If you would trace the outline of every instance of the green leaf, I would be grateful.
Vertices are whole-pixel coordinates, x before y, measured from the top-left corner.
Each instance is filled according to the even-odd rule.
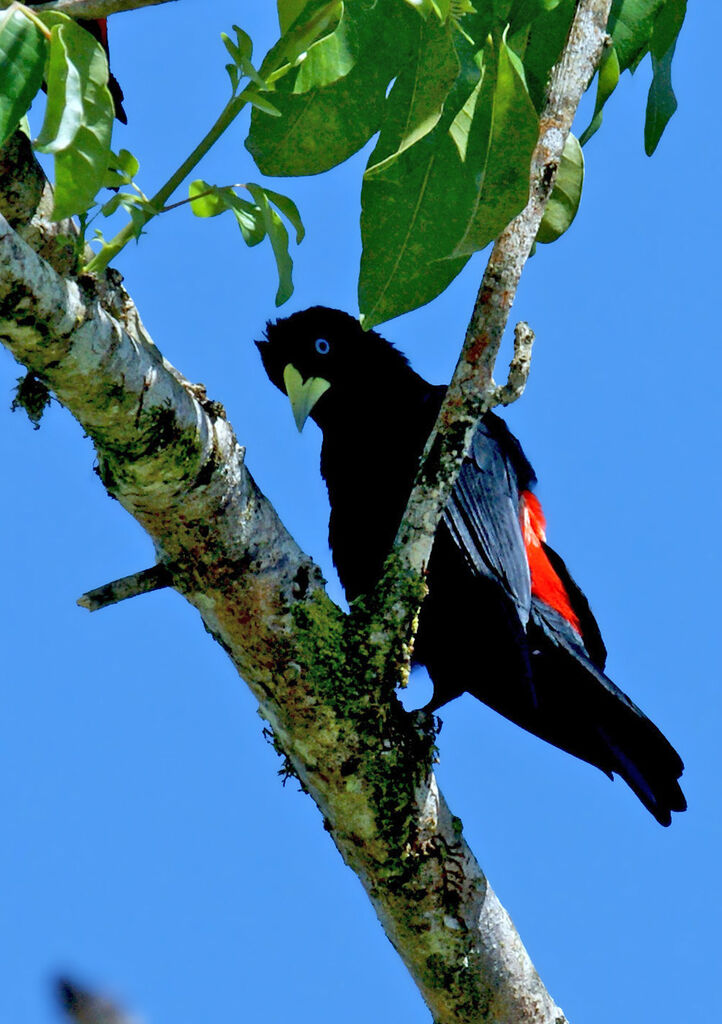
[[[230,207],[235,216],[245,242],[250,247],[257,245],[266,237],[266,230],[262,213],[259,207],[235,195]]]
[[[232,187],[218,187],[199,179],[189,184],[189,197],[191,201],[191,210],[198,217],[213,217],[230,210],[235,216],[245,241],[250,246],[258,244],[264,238],[266,233],[261,210],[237,195]]]
[[[253,49],[253,43],[251,37],[241,28],[237,25],[233,24],[233,29],[236,33],[237,45],[238,50],[244,58],[250,61],[252,57]]]
[[[380,172],[392,161],[430,132],[439,121],[452,85],[459,75],[460,66],[453,43],[451,27],[440,24],[437,18],[418,22],[416,39],[412,59],[398,76],[389,94],[380,137],[366,171],[367,177]]]
[[[655,21],[650,42],[650,49],[652,56],[660,59],[666,55],[669,50],[674,48],[686,14],[687,0],[667,0]]]
[[[451,128],[458,144],[461,137],[459,118],[463,118],[465,137],[463,156],[468,173],[473,177],[473,201],[463,218],[457,218],[463,229],[453,255],[468,255],[487,246],[526,205],[529,195],[531,157],[538,137],[538,119],[527,90],[517,58],[502,39],[496,48],[487,43],[484,53],[484,68],[482,80],[477,88],[473,111],[463,110]]]
[[[375,74],[375,69],[358,64],[348,76],[328,87],[299,95],[285,95],[275,91],[273,102],[282,116],[272,119],[254,107],[251,116],[251,128],[245,144],[262,173],[271,176],[304,175],[321,173],[345,160],[363,146],[378,128],[382,115],[385,87],[390,76]]]
[[[652,155],[656,149],[666,126],[677,108],[677,101],[673,90],[671,76],[671,67],[674,50],[674,43],[662,58],[652,57],[653,77],[648,96],[645,120],[644,137],[645,151],[648,156]]]
[[[440,21],[444,21],[449,11],[449,0],[406,0],[410,7],[413,8],[426,22],[432,14]]]
[[[361,196],[362,205],[361,224],[363,247],[358,290],[363,326],[368,328],[425,304],[442,292],[463,268],[469,257],[447,258],[458,241],[458,208],[469,188],[458,149],[445,126],[439,126],[434,132],[404,152],[381,173],[364,179]]]
[[[569,228],[577,213],[581,198],[584,175],[584,156],[579,142],[571,132],[567,138],[553,191],[546,207],[536,240],[541,243],[549,243],[555,241]]]
[[[271,203],[277,207],[283,215],[292,225],[296,232],[296,243],[299,245],[305,236],[305,229],[302,222],[300,214],[296,205],[289,197],[266,188],[265,193]]]
[[[280,31],[284,35],[297,19],[300,15],[307,4],[307,0],[277,0],[277,7]]]
[[[232,93],[235,94],[240,81],[240,71],[235,63],[229,63],[225,65],[225,67],[231,81]]]
[[[117,189],[128,183],[126,180],[125,176],[109,167],[106,170],[103,180],[103,188],[108,189]]]
[[[241,52],[237,44],[224,32],[221,33],[221,38],[234,64],[238,66],[242,56]]]
[[[293,290],[291,280],[292,261],[288,252],[288,233],[270,204],[275,205],[289,220],[296,230],[296,239],[299,243],[305,234],[297,207],[288,197],[251,183],[245,186],[255,201],[255,205],[239,197],[231,186],[221,187],[211,185],[200,178],[190,183],[189,192],[192,212],[198,217],[214,217],[228,210],[234,214],[245,241],[250,246],[257,245],[268,234],[275,255],[279,273],[279,287],[276,300],[279,305],[289,297]]]
[[[307,0],[300,15],[283,33],[280,38],[268,52],[261,65],[260,73],[264,79],[273,80],[280,77],[293,67],[300,56],[308,51],[312,45],[334,31],[344,13],[344,3],[340,0]]]
[[[36,26],[19,10],[0,13],[0,146],[13,133],[28,109],[42,82],[46,51],[46,42]]]
[[[509,14],[510,32],[516,32],[523,26],[529,24],[538,17],[551,11],[558,7],[561,0],[516,0]]]
[[[446,24],[451,20],[456,21],[467,13],[475,13],[475,9],[472,5],[471,0],[405,0],[426,22],[433,15],[440,24]],[[492,0],[492,6],[499,1]],[[509,0],[505,0],[508,4]]]
[[[613,0],[607,30],[611,34],[621,72],[629,68],[642,57],[648,48],[656,17],[666,0]]]
[[[232,189],[215,187],[201,179],[196,179],[189,184],[189,194],[191,209],[194,215],[203,218],[217,216],[231,207],[227,199],[227,193],[232,192]]]
[[[359,55],[359,43],[356,23],[353,17],[349,15],[349,5],[346,4],[339,22],[334,31],[311,45],[297,61],[298,70],[293,87],[293,93],[302,93],[331,84],[347,75],[356,63]]]
[[[279,279],[279,284],[275,298],[276,305],[280,306],[290,297],[293,291],[292,276],[292,261],[288,249],[289,238],[285,227],[278,214],[271,206],[265,192],[260,186],[250,183],[246,186],[261,211],[265,228],[270,240],[276,262]]]
[[[121,207],[128,213],[133,229],[133,235],[137,240],[141,236],[148,219],[154,212],[148,201],[139,196],[126,192],[119,192],[100,207],[100,213],[105,217],[109,217]],[[102,234],[96,230],[96,237],[102,241]]]
[[[251,126],[246,145],[263,174],[275,176],[317,174],[342,162],[363,146],[379,127],[384,109],[386,88],[406,59],[416,31],[416,18],[400,0],[376,0],[374,6],[347,3],[348,17],[353,16],[359,44],[359,59],[348,74],[330,84],[299,94],[293,92],[296,70],[277,81],[271,100],[283,116],[272,119],[256,109],[252,111]]]
[[[119,191],[109,200],[104,204],[102,206],[100,211],[103,216],[107,218],[117,211],[121,204],[122,199],[122,195]],[[105,186],[108,187],[115,187],[113,186]]]
[[[250,59],[252,51],[252,43],[249,36],[238,26],[234,26],[238,41],[234,41],[225,33],[221,33],[221,38],[234,64],[225,66],[229,75],[234,92],[238,85],[241,74],[255,83],[259,88],[264,89],[268,87],[266,82],[254,67]]]
[[[557,61],[565,44],[576,6],[575,0],[561,0],[555,7],[540,12],[530,25],[527,42],[524,51],[524,64],[526,80],[531,98],[538,112],[542,111],[545,101],[547,83],[551,69]]]
[[[603,108],[609,97],[616,89],[620,76],[620,67],[614,45],[609,45],[604,51],[598,72],[597,83],[597,92],[592,120],[580,137],[580,144],[585,145],[601,126],[603,114]]]
[[[278,108],[268,97],[268,93],[260,93],[248,87],[242,91],[241,96],[254,107],[263,112],[273,117],[280,117],[281,113]]]
[[[87,32],[69,18],[56,14],[43,16],[43,20],[53,20],[47,75],[48,99],[44,124],[36,146],[40,151],[53,154],[55,159],[55,193],[53,218],[58,220],[86,210],[103,183],[110,156],[110,144],[114,114],[113,102],[107,87],[108,67],[105,53],[101,45]]]
[[[671,83],[671,65],[675,42],[686,13],[686,0],[614,0],[608,26],[613,42],[615,66],[608,62],[600,68],[599,88],[592,122],[580,138],[583,145],[601,125],[603,103],[616,85],[620,72],[628,69],[633,73],[649,50],[652,54],[653,80],[649,92],[645,123],[645,150],[650,156],[656,147],[663,131],[677,105]],[[608,81],[603,91],[602,74],[606,69]]]
[[[460,150],[449,131],[451,122],[477,85],[481,75],[474,49],[462,35],[456,34],[455,41],[459,73],[445,101],[442,116],[433,130],[399,152],[395,159],[386,159],[403,136],[397,110],[391,103],[389,121],[385,121],[376,147],[370,158],[363,183],[361,224],[363,247],[359,283],[359,301],[364,326],[372,326],[428,302],[445,289],[467,262],[467,257],[449,258],[459,239],[459,215],[472,201],[473,182],[466,172]],[[418,49],[419,22],[412,18],[409,35]],[[476,34],[488,34],[488,20],[478,18]],[[407,67],[401,74],[413,77],[414,69]],[[433,29],[434,16],[428,28]]]
[[[490,0],[496,22],[504,24],[507,22],[510,15],[511,9],[514,5],[512,0]]]
[[[130,182],[134,179],[139,170],[139,160],[128,150],[122,147],[117,155],[117,161],[119,169],[126,175]]]
[[[683,23],[686,12],[686,0],[668,0],[655,21],[650,44],[650,49],[652,58],[653,78],[649,91],[646,111],[644,139],[646,152],[650,157],[655,150],[667,124],[677,108],[677,101],[673,90],[671,76],[671,66],[678,35]]]
[[[239,62],[239,67],[243,75],[250,79],[258,87],[263,90],[267,89],[268,85],[264,78],[260,75],[253,65],[250,60],[242,56]]]
[[[131,152],[123,148],[116,154],[110,151],[108,162],[108,172],[114,172],[116,176],[120,178],[120,183],[127,185],[131,183],[137,174],[139,169],[139,161]],[[119,184],[115,180],[112,185]]]
[[[149,215],[153,216],[154,212],[147,202],[140,197],[120,192],[121,205],[128,214],[133,228],[134,238],[139,239],[143,233],[148,220]]]
[[[490,39],[484,49],[481,80],[470,89],[469,52],[463,55],[462,70],[449,107],[433,131],[379,168],[373,153],[362,191],[362,232],[363,248],[358,298],[365,326],[372,326],[429,301],[442,291],[463,267],[471,253],[491,241],[526,204],[529,190],[530,160],[538,130],[537,117],[525,87],[517,60],[501,39],[495,45]]]
[[[81,127],[83,112],[83,105],[80,97],[81,85],[77,69],[69,57],[64,33],[67,27],[64,23],[53,27],[50,41],[47,77],[48,98],[43,126],[35,144],[37,149],[44,153],[53,154],[67,148],[73,143]]]

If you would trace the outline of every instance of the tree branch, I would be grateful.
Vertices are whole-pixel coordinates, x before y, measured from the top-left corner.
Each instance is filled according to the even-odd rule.
[[[516,325],[514,332],[514,346],[513,355],[510,362],[506,385],[498,386],[492,381],[492,395],[491,406],[511,404],[520,398],[526,386],[531,366],[531,360],[532,348],[535,337],[534,333],[526,322],[521,322]]]
[[[326,596],[318,569],[297,547],[245,468],[244,455],[221,409],[166,362],[148,337],[128,295],[114,283],[62,278],[1,218],[0,223],[0,338],[15,356],[50,386],[95,442],[102,482],[151,535],[160,561],[174,565],[174,587],[192,603],[251,688],[282,752],[317,804],[340,853],[364,885],[389,938],[400,953],[438,1024],[558,1024],[565,1019],[543,986],[509,918],[497,900],[439,792],[432,771],[434,731],[428,715],[404,713],[359,618],[344,616]],[[16,220],[22,204],[12,189]],[[27,184],[25,198],[37,192]],[[34,238],[44,239],[36,224]]]
[[[85,593],[77,601],[78,605],[90,611],[97,611],[133,597],[167,587],[172,585],[172,574],[165,565],[156,565],[147,569],[121,578]]]

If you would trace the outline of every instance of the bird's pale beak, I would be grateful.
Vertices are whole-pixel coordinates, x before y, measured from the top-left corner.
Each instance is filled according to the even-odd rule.
[[[330,388],[330,383],[322,377],[310,377],[304,381],[296,368],[291,364],[287,364],[283,372],[284,385],[291,404],[295,422],[300,433],[308,417],[313,408],[322,395]]]

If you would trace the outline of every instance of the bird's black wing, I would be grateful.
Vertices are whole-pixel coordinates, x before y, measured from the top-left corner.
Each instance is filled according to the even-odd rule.
[[[524,627],[528,621],[531,607],[531,585],[529,569],[519,519],[519,467],[515,465],[515,451],[508,446],[498,418],[487,416],[479,425],[474,436],[469,454],[465,460],[443,515],[444,523],[472,571],[493,580],[513,603]]]
[[[596,668],[603,671],[605,667],[607,653],[599,627],[592,613],[586,596],[573,579],[562,558],[547,543],[542,543],[542,547],[553,569],[561,581],[570,601],[571,606],[578,620],[585,650],[589,658]],[[569,636],[569,626],[567,622],[564,628]]]

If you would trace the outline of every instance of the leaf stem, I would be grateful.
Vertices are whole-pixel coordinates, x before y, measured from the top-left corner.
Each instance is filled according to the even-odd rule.
[[[35,26],[48,41],[51,37],[51,31],[34,12],[22,3],[15,3],[10,5],[10,10],[14,9],[25,15]]]

